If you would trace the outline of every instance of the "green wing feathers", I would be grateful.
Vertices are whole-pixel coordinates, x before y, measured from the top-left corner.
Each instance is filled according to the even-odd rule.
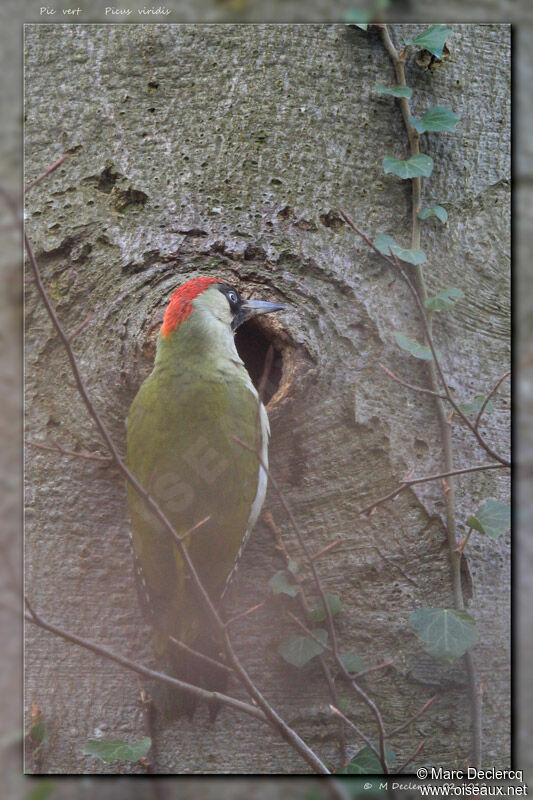
[[[163,369],[155,371],[143,384],[131,407],[127,424],[127,465],[160,506],[178,534],[182,535],[208,515],[211,519],[185,540],[188,552],[210,597],[216,602],[241,545],[258,484],[259,465],[256,455],[239,445],[231,436],[236,436],[254,448],[258,448],[260,436],[257,399],[240,376],[208,376],[195,372],[180,376]],[[166,636],[171,635],[191,646],[204,635],[205,617],[175,543],[132,488],[128,486],[134,548],[144,578],[156,634],[155,650],[164,651]]]

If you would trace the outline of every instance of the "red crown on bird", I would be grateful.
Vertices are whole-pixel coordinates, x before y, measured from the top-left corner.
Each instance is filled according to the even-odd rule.
[[[188,281],[176,289],[171,296],[167,307],[165,313],[161,330],[161,334],[165,338],[178,328],[181,323],[192,313],[193,309],[192,300],[202,293],[210,284],[222,282],[219,278],[209,277],[200,277]]]

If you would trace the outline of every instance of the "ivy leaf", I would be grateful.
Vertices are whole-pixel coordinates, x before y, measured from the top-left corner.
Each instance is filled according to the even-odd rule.
[[[385,234],[381,234],[376,237],[373,243],[378,250],[385,255],[390,256],[391,249],[399,259],[414,265],[424,263],[427,259],[424,251],[418,248],[412,249],[404,249],[397,245],[393,237]]]
[[[424,220],[433,215],[436,216],[444,225],[448,219],[448,214],[446,210],[440,205],[436,205],[430,208],[421,210],[418,213],[418,217],[423,220]]]
[[[460,410],[466,415],[474,414],[478,415],[486,399],[484,395],[476,395],[472,402],[459,403],[457,404]],[[490,414],[494,412],[494,408],[491,402],[489,401],[486,406],[484,412]]]
[[[354,24],[362,30],[366,31],[370,22],[375,18],[379,11],[389,8],[390,0],[376,0],[370,8],[354,8],[348,11],[345,16],[345,22],[349,24]]]
[[[410,624],[425,645],[428,652],[434,657],[445,662],[450,663],[465,653],[477,640],[477,633],[475,619],[467,612],[462,610],[431,608],[425,608],[413,612],[410,617]]]
[[[443,290],[433,297],[427,299],[424,304],[426,309],[433,311],[440,311],[452,308],[456,302],[465,295],[461,289],[454,287],[450,287]]]
[[[411,98],[413,93],[413,88],[406,86],[398,86],[390,88],[378,82],[375,87],[376,92],[382,94],[389,95],[398,98]]]
[[[483,502],[475,513],[467,519],[466,525],[491,538],[496,538],[507,531],[510,526],[510,505],[492,499],[488,499]]]
[[[102,761],[107,762],[119,759],[134,762],[138,761],[147,754],[151,746],[151,737],[146,737],[136,742],[129,743],[119,739],[104,739],[88,740],[84,750],[84,755],[93,755],[99,757]]]
[[[296,576],[300,570],[300,563],[295,559],[290,558],[288,562],[287,567],[287,568],[292,574]]]
[[[442,52],[447,38],[453,31],[445,26],[438,25],[434,25],[421,33],[413,40],[404,39],[405,45],[414,45],[427,50],[440,59],[442,56]]]
[[[324,650],[323,646],[309,636],[293,635],[283,641],[277,649],[284,660],[296,667],[301,668],[316,656],[321,654]],[[326,630],[319,628],[311,631],[317,639],[325,645],[327,641],[328,635]]]
[[[338,774],[350,774],[354,775],[377,774],[383,774],[383,769],[379,760],[369,747],[364,747],[344,766],[338,770]],[[394,760],[395,754],[390,748],[385,747],[385,757],[388,765]]]
[[[301,587],[293,582],[291,574],[286,570],[280,570],[267,582],[274,594],[285,594],[294,597],[300,592]]]
[[[366,669],[366,665],[362,658],[352,653],[347,653],[345,654],[339,654],[339,658],[346,670],[351,673],[355,673],[360,672]]]
[[[418,265],[426,262],[427,258],[425,253],[421,248],[406,249],[396,246],[392,248],[396,256],[403,261],[414,265]]]
[[[326,593],[326,602],[331,614],[334,615],[338,613],[342,608],[342,602],[339,596],[335,594]],[[327,615],[321,598],[320,601],[320,606],[310,611],[308,615],[308,620],[315,622],[320,622],[326,619]]]
[[[433,158],[424,154],[417,154],[404,161],[400,160],[388,155],[383,158],[383,166],[385,173],[392,173],[403,179],[409,179],[422,176],[427,177],[431,175],[433,168]]]
[[[376,248],[384,255],[390,256],[390,249],[398,246],[392,236],[385,234],[379,234],[375,239],[373,243]]]
[[[395,331],[395,337],[398,345],[404,350],[408,352],[415,357],[424,360],[433,360],[433,355],[429,346],[422,345],[410,339],[403,334]],[[440,359],[440,354],[438,350],[437,354]]]
[[[444,107],[433,107],[425,113],[420,121],[415,120],[411,115],[408,119],[419,134],[429,131],[434,132],[454,132],[459,118],[452,110]]]

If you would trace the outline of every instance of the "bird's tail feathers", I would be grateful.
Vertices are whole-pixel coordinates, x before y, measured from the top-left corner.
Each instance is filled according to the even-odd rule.
[[[221,662],[220,648],[215,638],[209,634],[198,637],[190,647],[205,657],[188,652],[171,641],[168,642],[166,657],[168,673],[173,677],[190,684],[212,691],[225,692],[228,680],[228,671],[222,666],[218,666],[215,661]],[[163,713],[167,719],[174,719],[185,714],[192,720],[198,701],[198,697],[191,693],[160,684],[154,694],[154,698],[156,705]],[[216,719],[220,706],[217,701],[209,701],[209,715],[212,722]]]

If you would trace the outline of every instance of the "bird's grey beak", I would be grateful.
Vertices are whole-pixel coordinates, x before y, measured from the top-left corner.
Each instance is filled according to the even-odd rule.
[[[238,312],[235,316],[232,323],[232,329],[235,330],[245,321],[251,317],[256,315],[284,310],[285,306],[284,304],[266,301],[246,299],[242,301]]]
[[[250,312],[258,314],[279,311],[285,308],[284,304],[266,301],[256,300],[244,300],[241,307],[245,310],[250,310]]]

